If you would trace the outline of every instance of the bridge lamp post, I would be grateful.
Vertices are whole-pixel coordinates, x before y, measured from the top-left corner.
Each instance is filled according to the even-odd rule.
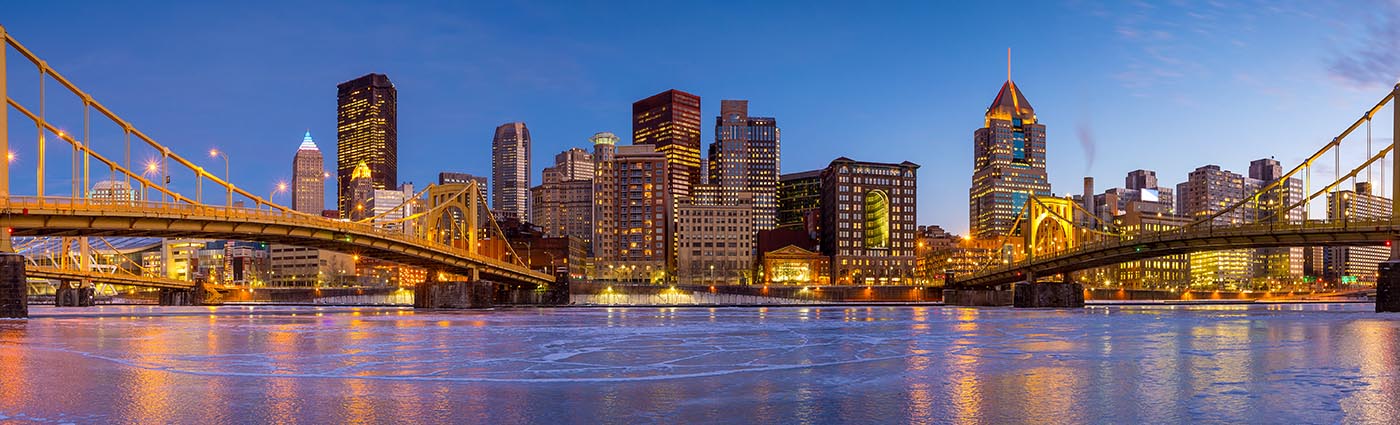
[[[288,186],[286,182],[279,182],[274,186],[274,190],[270,194],[267,201],[268,201],[269,210],[273,210],[273,204],[275,201],[275,196],[279,193],[284,193],[288,190]]]
[[[230,169],[229,164],[229,157],[223,152],[216,149],[210,149],[210,158],[222,157],[225,163],[225,169],[224,180],[227,191],[227,201],[226,206],[231,207],[232,205],[232,190],[233,186],[229,177],[229,173]]]

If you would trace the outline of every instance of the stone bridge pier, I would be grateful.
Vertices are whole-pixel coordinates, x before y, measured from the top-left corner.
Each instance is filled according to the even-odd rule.
[[[9,318],[28,318],[27,300],[28,294],[24,257],[19,253],[0,253],[0,319]]]
[[[91,283],[82,281],[61,281],[55,291],[55,306],[60,307],[89,307],[95,305],[95,288]]]
[[[1015,308],[1081,308],[1085,305],[1083,285],[1073,281],[1071,275],[1066,275],[1063,282],[1037,282],[1033,276],[1024,281],[1013,284],[981,288],[951,288],[943,290],[944,305],[985,307],[998,306],[1011,306]]]

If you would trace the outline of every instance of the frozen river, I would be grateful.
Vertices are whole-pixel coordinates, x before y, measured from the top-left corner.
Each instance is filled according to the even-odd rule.
[[[79,423],[350,423],[429,422],[488,423],[937,423],[1160,423],[1243,422],[1292,423],[1394,423],[1400,419],[1400,314],[1377,315],[1370,304],[1092,307],[1080,310],[1029,310],[922,307],[659,308],[574,308],[422,313],[401,309],[258,307],[186,308],[164,307],[36,308],[28,321],[0,321],[0,422]]]

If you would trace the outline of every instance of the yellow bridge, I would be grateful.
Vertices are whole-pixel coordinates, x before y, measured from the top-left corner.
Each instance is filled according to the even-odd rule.
[[[424,268],[431,279],[453,276],[467,280],[484,279],[506,283],[545,284],[554,282],[554,276],[526,268],[505,242],[502,258],[480,254],[476,215],[482,202],[481,189],[474,184],[432,186],[395,208],[404,218],[384,221],[378,216],[357,221],[337,220],[295,211],[229,182],[227,162],[222,178],[159,143],[82,90],[0,27],[0,112],[0,152],[6,152],[6,160],[0,161],[0,226],[11,234],[0,236],[0,251],[11,252],[9,236],[135,236],[248,240],[334,250]],[[51,270],[30,266],[32,276],[57,279],[120,280],[120,284],[167,288],[189,288],[191,284],[82,270]],[[18,97],[8,83],[6,51],[14,51],[35,69],[38,83]],[[11,189],[11,169],[33,169],[33,192],[16,196]],[[9,122],[10,110],[29,119],[34,137],[21,147],[12,133],[21,131]],[[89,190],[97,175],[106,181],[122,182],[132,195],[93,194]],[[68,156],[67,174],[46,175],[58,158],[55,154]],[[49,178],[71,183],[61,195],[45,193]],[[67,121],[49,113],[54,110],[81,111],[80,119],[69,113]],[[206,203],[203,192],[214,190],[223,205]],[[94,138],[92,132],[116,128],[115,134]],[[132,156],[148,158],[144,165],[132,166]],[[490,238],[505,240],[498,226]],[[421,207],[418,203],[423,193],[429,193]]]

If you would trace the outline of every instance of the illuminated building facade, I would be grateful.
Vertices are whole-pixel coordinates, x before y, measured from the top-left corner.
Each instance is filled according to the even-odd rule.
[[[757,248],[760,266],[759,275],[757,280],[765,284],[782,285],[826,285],[831,284],[829,275],[830,267],[829,257],[821,254],[819,244],[809,234],[799,229],[776,229],[758,232]]]
[[[1372,247],[1323,247],[1324,265],[1323,278],[1329,286],[1341,284],[1359,284],[1374,285],[1380,262],[1388,261],[1391,248],[1382,246]],[[1327,197],[1327,212],[1329,220],[1364,220],[1387,219],[1391,217],[1392,203],[1390,199],[1373,194],[1371,184],[1367,182],[1357,182],[1354,190],[1328,192]]]
[[[1096,282],[1104,286],[1131,289],[1174,290],[1186,289],[1191,281],[1191,265],[1189,256],[1185,254],[1179,254],[1125,262],[1116,265],[1116,280],[1104,282]],[[1129,203],[1123,214],[1115,216],[1112,222],[1122,233],[1130,235],[1165,231],[1180,228],[1190,223],[1191,219],[1175,215],[1171,211],[1171,205],[1157,202],[1143,201]]]
[[[632,109],[633,145],[653,145],[655,150],[663,155],[668,162],[668,192],[675,199],[690,198],[692,188],[701,183],[701,171],[700,141],[701,135],[701,97],[675,89],[662,92],[634,103]]]
[[[1177,210],[1184,216],[1194,221],[1203,219],[1230,207],[1259,189],[1259,181],[1222,169],[1217,164],[1199,167],[1188,174],[1188,180],[1177,185]],[[1190,253],[1191,286],[1204,289],[1247,289],[1252,281],[1255,250],[1250,249],[1228,250]],[[1225,226],[1243,224],[1253,218],[1253,211],[1245,208],[1237,208],[1215,218],[1212,223]]]
[[[413,234],[415,230],[412,226],[413,221],[407,221],[403,219],[417,212],[421,204],[414,198],[415,192],[413,185],[408,182],[396,189],[390,190],[374,190],[370,199],[365,208],[368,212],[368,217],[374,217],[373,223],[383,223],[383,228],[398,230],[406,234]]]
[[[656,279],[673,266],[671,225],[673,206],[667,187],[668,181],[666,156],[650,145],[615,146],[616,137],[609,134],[594,135],[595,157],[595,233],[593,241],[596,271],[606,279],[633,280]]]
[[[746,284],[752,282],[755,237],[754,228],[754,208],[751,197],[743,194],[725,201],[710,203],[702,203],[692,200],[682,201],[676,208],[678,249],[677,276],[682,283],[711,285],[722,284]]]
[[[823,254],[831,257],[831,278],[838,284],[909,284],[915,268],[916,171],[919,166],[908,161],[897,164],[861,162],[842,157],[832,161],[822,173],[822,235],[820,242]]]
[[[338,210],[341,217],[349,217],[353,208],[351,184],[352,176],[357,165],[361,163],[367,164],[373,175],[372,185],[374,189],[391,189],[397,185],[397,90],[386,75],[372,73],[337,85],[337,178]]]
[[[350,255],[327,250],[274,244],[270,248],[270,267],[269,286],[278,287],[307,287],[344,286],[353,282],[355,270]]]
[[[1254,267],[1255,289],[1274,289],[1279,285],[1297,282],[1304,275],[1305,255],[1305,248],[1301,247],[1257,248]],[[1278,210],[1303,200],[1303,180],[1296,178],[1291,178],[1262,195],[1256,205],[1246,205],[1253,209],[1255,222],[1277,222],[1300,223],[1304,220],[1304,208],[1296,208],[1281,214]],[[1249,177],[1258,182],[1260,188],[1278,181],[1282,178],[1284,171],[1279,161],[1271,158],[1264,158],[1250,162]]]
[[[517,220],[529,223],[529,190],[531,186],[530,158],[531,142],[529,130],[523,122],[512,122],[496,127],[492,145],[492,174],[491,205],[498,213],[497,220]]]
[[[1002,236],[1011,231],[1017,215],[1031,196],[1050,197],[1051,190],[1046,171],[1046,143],[1045,126],[1037,122],[1034,110],[1009,76],[986,113],[984,127],[974,132],[974,170],[970,192],[970,227],[973,238],[988,239]]]
[[[348,192],[350,204],[348,218],[352,221],[359,221],[373,216],[370,204],[373,199],[375,190],[373,174],[369,166],[363,160],[353,169],[349,179]]]
[[[292,208],[297,211],[318,216],[325,209],[325,184],[324,157],[307,130],[293,159]]]
[[[780,132],[773,117],[749,117],[747,100],[721,100],[721,115],[716,117],[715,140],[709,147],[708,183],[716,188],[723,198],[733,198],[742,193],[749,193],[753,204],[754,231],[770,230],[776,227],[777,196],[776,192],[780,170]]]
[[[785,174],[780,177],[776,191],[777,197],[776,226],[781,229],[804,230],[815,240],[820,236],[822,186],[821,169],[795,173]]]
[[[593,209],[593,188],[594,172],[593,155],[576,147],[555,156],[555,166],[547,167],[542,171],[542,184],[531,189],[534,224],[540,227],[544,237],[574,237],[586,244],[591,242],[594,230]]]

